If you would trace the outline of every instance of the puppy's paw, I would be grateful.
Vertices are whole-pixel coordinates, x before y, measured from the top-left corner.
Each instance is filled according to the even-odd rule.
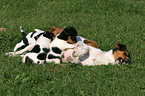
[[[9,53],[5,53],[5,55],[14,56],[16,55],[15,52],[7,52]]]
[[[67,61],[68,63],[72,63],[76,64],[80,63],[80,60],[78,58],[74,58],[70,56],[67,58]]]
[[[85,54],[82,52],[80,51],[82,50],[75,50],[72,55],[72,56],[76,58],[77,57],[79,57]]]

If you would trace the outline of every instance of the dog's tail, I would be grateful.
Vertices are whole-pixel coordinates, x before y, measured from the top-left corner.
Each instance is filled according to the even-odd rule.
[[[22,34],[23,37],[27,37],[25,36],[27,35],[22,28],[22,26],[20,26],[20,30]]]

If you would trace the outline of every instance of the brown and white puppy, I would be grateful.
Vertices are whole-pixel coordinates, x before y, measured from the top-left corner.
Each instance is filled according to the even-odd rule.
[[[97,42],[95,41],[89,40],[80,36],[77,36],[77,41],[81,41],[86,44],[95,48],[98,48]],[[49,32],[52,32],[55,36],[60,33],[63,29],[64,28],[52,27],[51,27]]]
[[[71,63],[79,64],[84,65],[90,66],[91,65],[108,65],[109,63],[114,64],[119,64],[117,65],[125,64],[129,64],[131,63],[131,59],[129,54],[127,50],[125,45],[121,44],[117,44],[115,45],[115,49],[111,49],[110,51],[104,51],[100,50],[100,49],[85,45],[86,44],[82,44],[79,42],[77,42],[81,44],[77,44],[80,46],[78,46],[74,49],[69,49],[64,52],[64,58],[62,58],[62,62]]]

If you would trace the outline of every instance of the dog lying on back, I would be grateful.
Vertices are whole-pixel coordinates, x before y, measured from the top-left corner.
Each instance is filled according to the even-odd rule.
[[[131,59],[129,54],[127,50],[126,51],[126,46],[121,44],[116,44],[115,46],[116,48],[112,50],[112,49],[109,51],[103,51],[97,48],[92,47],[84,44],[82,42],[79,42],[76,44],[76,48],[73,49],[69,49],[65,51],[63,55],[62,62],[71,63],[79,64],[84,65],[104,65],[102,64],[107,65],[110,63],[112,64],[116,64],[120,65],[126,63],[124,64],[129,64],[131,63]]]
[[[49,46],[51,42],[53,39],[53,34],[49,32],[44,32],[38,39],[35,45],[30,52],[26,53],[25,55],[21,55],[23,58],[22,62],[24,63],[28,60],[32,62],[30,63],[43,64],[45,62],[46,56],[49,51]]]
[[[21,25],[20,30],[22,34],[22,38],[20,42],[16,44],[14,48],[14,52],[9,52],[4,55],[14,56],[18,54],[23,54],[24,52],[32,50],[32,49],[35,45],[37,41],[37,40],[40,36],[43,37],[41,35],[46,31],[38,30],[40,29],[35,29],[36,32],[31,32],[27,34],[26,34],[22,28],[22,27]]]
[[[73,27],[68,27],[64,29],[55,37],[55,39],[51,42],[50,46],[50,50],[47,54],[46,62],[56,62],[54,63],[59,64],[61,61],[62,56],[63,52],[67,49],[72,49],[76,46],[72,45],[77,42],[76,36],[77,38],[77,32],[75,28]]]

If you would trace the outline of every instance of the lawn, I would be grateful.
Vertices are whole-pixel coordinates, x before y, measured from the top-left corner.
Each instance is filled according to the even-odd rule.
[[[0,31],[0,95],[3,96],[47,96],[51,95],[60,96],[114,96],[144,96],[145,94],[145,52],[145,0],[79,0],[2,0],[0,3],[0,28],[6,28],[6,31]],[[23,64],[21,61],[22,58],[18,56],[16,57],[10,57],[3,55],[7,52],[12,51],[16,43],[20,41],[21,37],[22,37],[19,28],[22,25],[26,33],[32,32],[36,28],[46,30],[52,26],[64,28],[68,26],[74,26],[77,30],[79,35],[89,39],[97,41],[99,48],[105,51],[107,51],[113,48],[117,42],[118,43],[126,44],[128,50],[131,54],[131,58],[132,64],[128,65],[119,66],[115,65],[111,65],[105,66],[106,65],[96,66],[72,66],[69,64],[63,64],[57,65],[52,63],[50,64],[39,65]]]

